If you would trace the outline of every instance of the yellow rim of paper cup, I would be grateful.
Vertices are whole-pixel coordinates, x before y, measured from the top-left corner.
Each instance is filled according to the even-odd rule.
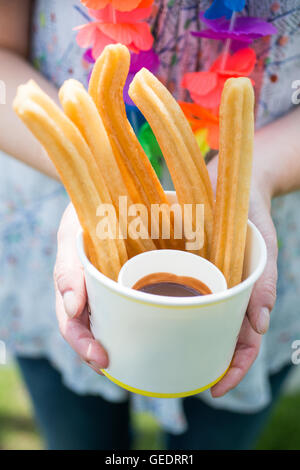
[[[146,391],[132,387],[124,383],[113,377],[105,370],[101,368],[101,371],[108,379],[122,388],[126,389],[128,391],[138,394],[150,397],[161,398],[181,398],[186,397],[200,393],[212,387],[223,378],[229,369],[230,365],[222,375],[217,378],[216,380],[205,386],[195,390],[179,393],[158,393]]]

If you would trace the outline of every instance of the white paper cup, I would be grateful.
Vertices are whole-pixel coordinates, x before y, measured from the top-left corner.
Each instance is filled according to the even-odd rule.
[[[248,226],[244,267],[243,282],[230,289],[204,296],[181,298],[156,296],[131,289],[109,279],[98,271],[89,261],[85,255],[81,233],[78,238],[78,248],[79,256],[84,268],[88,296],[91,313],[91,329],[94,336],[107,350],[109,357],[109,367],[102,372],[116,384],[130,391],[144,395],[165,398],[183,397],[199,393],[217,383],[225,374],[230,364],[238,336],[254,284],[263,272],[266,261],[266,248],[264,240],[254,224],[248,221]],[[167,193],[172,204],[176,199],[175,193]]]

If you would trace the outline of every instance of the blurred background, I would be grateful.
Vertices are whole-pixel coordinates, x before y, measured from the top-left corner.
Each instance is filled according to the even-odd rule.
[[[43,440],[35,423],[30,400],[21,380],[18,369],[12,361],[8,365],[0,366],[0,450],[36,450],[44,448]],[[300,432],[300,367],[295,366],[295,370],[287,383],[283,394],[273,412],[270,419],[257,444],[257,449],[266,450],[300,450],[300,442],[299,438]],[[134,414],[133,419],[135,440],[134,449],[149,450],[157,450],[164,449],[158,425],[152,417],[146,414]]]

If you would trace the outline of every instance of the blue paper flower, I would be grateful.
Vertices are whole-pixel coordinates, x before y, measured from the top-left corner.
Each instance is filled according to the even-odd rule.
[[[245,6],[246,0],[224,0],[224,4],[230,9],[234,11],[241,11]]]
[[[214,0],[212,4],[206,11],[204,15],[208,19],[214,19],[226,16],[227,19],[230,19],[233,11],[240,11],[244,8],[246,0]]]

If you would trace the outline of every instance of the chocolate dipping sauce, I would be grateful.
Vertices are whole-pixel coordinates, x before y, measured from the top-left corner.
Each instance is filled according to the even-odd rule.
[[[199,280],[195,278],[187,276],[179,276],[169,273],[159,272],[161,273],[154,273],[146,276],[137,281],[132,288],[143,292],[156,295],[178,297],[187,297],[200,296],[212,293],[210,289],[203,283]]]

